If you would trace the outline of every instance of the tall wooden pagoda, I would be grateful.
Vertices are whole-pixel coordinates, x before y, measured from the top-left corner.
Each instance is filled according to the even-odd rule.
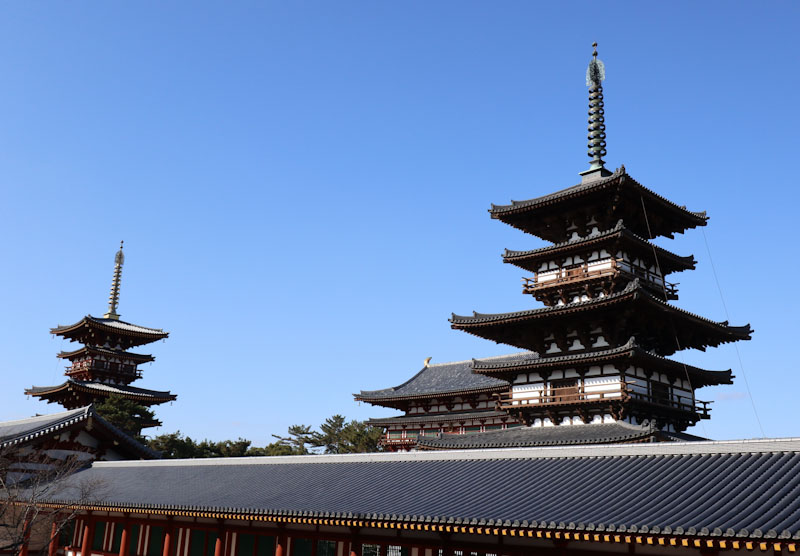
[[[506,251],[502,259],[533,274],[524,280],[523,293],[543,303],[545,307],[511,313],[452,316],[452,327],[493,341],[537,352],[537,359],[510,362],[474,361],[473,372],[510,381],[510,389],[499,396],[498,406],[531,425],[565,425],[618,422],[647,423],[659,430],[679,432],[709,416],[708,404],[695,399],[695,389],[707,385],[731,384],[731,371],[708,371],[666,358],[686,348],[701,349],[751,337],[751,326],[731,326],[726,322],[715,322],[667,303],[678,298],[677,288],[667,280],[671,273],[695,269],[693,256],[679,256],[650,242],[651,238],[672,236],[708,223],[705,212],[693,212],[666,199],[634,180],[623,166],[611,173],[602,158],[606,153],[602,82],[606,71],[595,50],[587,72],[589,92],[589,169],[581,173],[581,183],[545,196],[490,208],[491,217],[554,244],[530,251]]]
[[[57,403],[69,410],[101,402],[112,395],[118,395],[142,405],[151,406],[175,400],[177,396],[167,391],[157,391],[130,386],[141,377],[140,364],[154,361],[153,355],[135,353],[127,350],[167,338],[169,333],[159,329],[150,328],[122,321],[117,313],[124,257],[122,243],[115,257],[115,266],[107,313],[101,318],[88,315],[74,324],[52,328],[51,333],[82,345],[79,349],[60,352],[57,357],[70,361],[65,373],[68,378],[64,383],[54,386],[34,386],[26,390],[26,394],[45,400],[49,403]],[[157,426],[160,422],[154,421],[147,426]]]
[[[552,244],[546,247],[522,251],[504,251],[503,260],[530,273],[523,281],[523,293],[542,303],[543,307],[510,313],[451,316],[452,328],[527,351],[519,354],[472,361],[470,374],[496,379],[493,410],[509,416],[500,430],[479,429],[473,424],[433,436],[424,432],[412,443],[407,437],[422,420],[443,424],[453,411],[436,402],[435,389],[414,392],[414,403],[402,405],[386,403],[393,390],[407,390],[417,377],[395,389],[361,393],[357,399],[406,411],[406,415],[373,422],[386,428],[386,443],[404,448],[442,449],[683,440],[698,439],[682,431],[710,415],[708,403],[696,400],[695,391],[704,386],[733,383],[731,371],[710,371],[667,358],[687,348],[701,349],[751,337],[750,326],[731,326],[726,322],[715,322],[669,304],[678,298],[677,286],[669,281],[671,274],[696,268],[695,257],[678,255],[650,242],[654,237],[671,237],[707,223],[706,213],[687,210],[640,184],[622,167],[612,172],[605,168],[606,143],[602,83],[606,72],[595,48],[586,78],[589,89],[589,169],[581,173],[581,183],[541,197],[490,208],[491,217]],[[436,408],[436,415],[429,415],[428,406]],[[461,373],[463,384],[472,383]]]

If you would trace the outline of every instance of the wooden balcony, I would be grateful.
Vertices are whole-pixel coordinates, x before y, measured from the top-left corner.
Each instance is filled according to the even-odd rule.
[[[677,285],[666,281],[656,274],[618,259],[612,258],[590,264],[586,263],[582,265],[563,268],[554,271],[536,272],[533,278],[523,278],[523,293],[530,294],[538,294],[549,288],[560,287],[596,279],[624,275],[631,279],[638,278],[648,283],[659,291],[666,290],[667,299],[677,299]]]
[[[402,438],[390,438],[385,435],[378,441],[383,447],[390,448],[392,447],[397,448],[401,448],[410,447],[416,444],[416,435],[412,437]]]
[[[636,391],[631,387],[636,382],[626,382],[616,385],[610,385],[601,389],[592,389],[586,390],[583,385],[557,388],[550,388],[527,392],[506,392],[495,394],[497,410],[511,410],[547,408],[558,406],[581,406],[589,404],[601,404],[605,402],[620,401],[624,402],[633,401],[650,404],[678,411],[698,414],[702,420],[710,418],[708,405],[712,402],[696,400],[687,396],[674,396],[647,393]]]

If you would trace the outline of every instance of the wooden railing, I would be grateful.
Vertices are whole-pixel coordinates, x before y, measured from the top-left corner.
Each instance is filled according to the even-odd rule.
[[[625,382],[615,385],[610,385],[602,390],[590,389],[586,391],[585,385],[545,389],[526,392],[505,392],[496,394],[496,406],[498,410],[506,410],[515,409],[589,403],[594,403],[605,400],[627,400],[632,399],[678,410],[701,414],[701,418],[708,418],[709,406],[711,402],[696,400],[692,396],[676,395],[661,395],[637,391],[631,388],[634,382]]]
[[[545,276],[540,276],[544,273],[536,272],[532,278],[523,278],[523,293],[531,294],[543,289],[570,283],[606,276],[613,276],[624,274],[632,278],[637,277],[664,288],[669,296],[677,296],[677,285],[666,281],[659,275],[617,259],[612,258],[596,262],[604,264],[591,264],[585,263],[579,266],[568,267],[550,271],[545,271]]]

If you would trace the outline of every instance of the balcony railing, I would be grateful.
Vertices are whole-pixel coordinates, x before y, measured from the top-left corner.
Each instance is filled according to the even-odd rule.
[[[639,278],[651,283],[660,289],[665,289],[669,298],[677,297],[677,284],[665,281],[661,276],[648,270],[640,268],[625,261],[614,258],[604,260],[595,262],[591,264],[585,263],[581,265],[540,272],[536,272],[532,278],[523,278],[523,292],[529,294],[537,293],[547,288],[608,276],[615,276],[623,274],[632,278]]]
[[[632,388],[633,382],[624,382],[617,384],[595,389],[589,385],[588,390],[584,385],[576,386],[549,388],[525,392],[506,392],[495,394],[497,410],[517,410],[525,408],[532,408],[594,403],[610,400],[626,401],[631,399],[676,410],[700,414],[702,419],[709,418],[710,402],[697,400],[690,396],[641,392]]]

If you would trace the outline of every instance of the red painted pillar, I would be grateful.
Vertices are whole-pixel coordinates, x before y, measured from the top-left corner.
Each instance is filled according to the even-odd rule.
[[[174,526],[171,520],[165,529],[165,532],[163,542],[163,547],[162,556],[172,556],[173,548],[173,544]]]
[[[225,529],[221,525],[217,531],[217,536],[215,542],[214,552],[214,556],[224,556]]]
[[[129,547],[130,529],[131,527],[129,521],[125,520],[122,525],[123,529],[122,530],[120,545],[119,550],[119,556],[128,556],[129,552]]]
[[[274,556],[286,556],[286,537],[284,534],[280,534],[276,537],[275,546],[275,551]]]
[[[49,544],[48,549],[48,556],[56,556],[57,554],[59,542],[59,535],[60,533],[58,523],[58,517],[54,515],[54,520],[51,527],[51,535]]]
[[[83,535],[81,551],[81,556],[88,556],[91,554],[92,544],[94,533],[94,525],[95,527],[94,519],[90,516],[86,516]]]
[[[22,543],[20,547],[19,556],[28,556],[28,548],[30,537],[31,522],[30,517],[26,517],[24,521],[23,528],[23,534]]]

